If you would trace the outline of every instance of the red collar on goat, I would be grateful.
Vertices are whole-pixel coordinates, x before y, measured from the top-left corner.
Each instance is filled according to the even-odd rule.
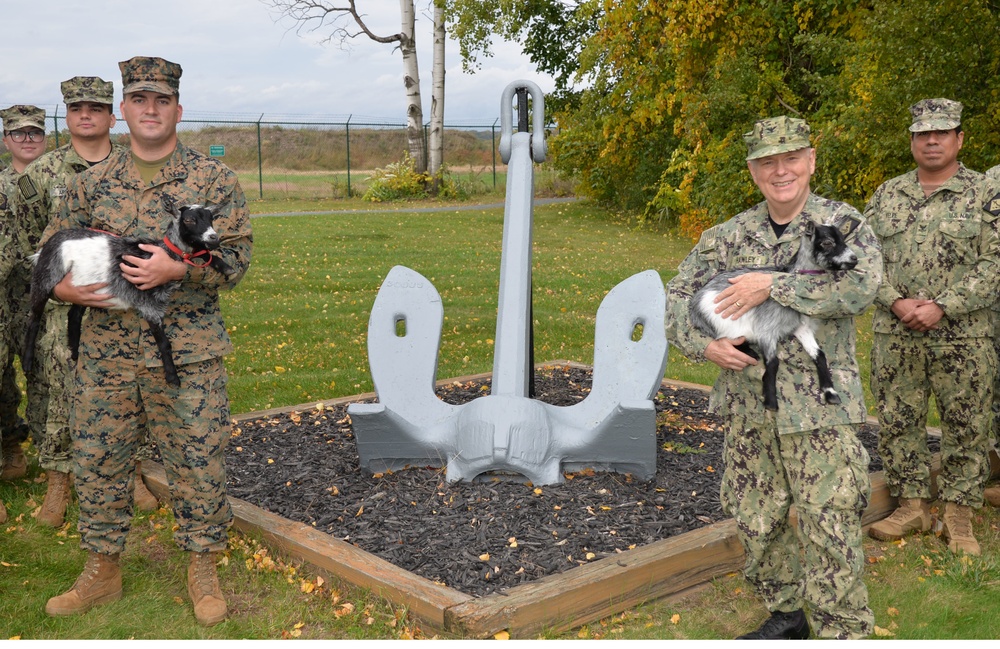
[[[212,252],[206,249],[199,251],[189,253],[181,251],[169,238],[164,237],[164,243],[170,251],[180,256],[183,262],[198,268],[203,268],[209,265],[212,259]],[[207,259],[202,263],[197,263],[192,259],[206,255]]]

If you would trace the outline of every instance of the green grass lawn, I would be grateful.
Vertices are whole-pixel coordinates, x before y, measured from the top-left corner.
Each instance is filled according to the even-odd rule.
[[[439,379],[492,370],[503,209],[420,213],[395,204],[383,212],[254,218],[254,263],[242,283],[222,300],[235,351],[227,360],[234,414],[360,393],[372,390],[367,361],[367,321],[379,284],[393,265],[403,264],[427,276],[441,294],[446,317],[438,367]],[[235,533],[220,578],[233,615],[229,621],[207,630],[196,625],[187,601],[183,558],[169,538],[173,521],[167,510],[136,518],[124,559],[125,597],[120,601],[76,618],[54,619],[44,615],[44,601],[70,587],[83,564],[73,507],[67,525],[56,531],[37,526],[31,515],[40,505],[46,487],[34,463],[27,479],[0,483],[0,498],[7,504],[12,519],[0,526],[0,637],[31,639],[80,638],[410,638],[434,634],[377,596],[324,579],[305,566],[284,563],[253,538]],[[535,359],[592,362],[594,318],[602,298],[613,286],[633,274],[653,267],[667,281],[692,245],[686,240],[617,223],[588,203],[542,205],[535,209],[533,274]],[[1000,577],[1000,517],[995,509],[978,511],[974,525],[985,554],[981,558],[955,559],[933,535],[893,545],[866,541],[867,579],[881,635],[899,638],[1000,638],[995,610]],[[733,574],[680,602],[652,602],[564,634],[542,634],[562,638],[729,638],[756,626],[766,613],[743,579]],[[714,366],[692,364],[676,353],[670,356],[666,377],[704,384],[714,381]],[[304,202],[316,209],[286,209],[287,201],[252,203],[254,213],[342,210],[337,203]],[[859,360],[866,384],[871,337],[867,317],[859,320]]]

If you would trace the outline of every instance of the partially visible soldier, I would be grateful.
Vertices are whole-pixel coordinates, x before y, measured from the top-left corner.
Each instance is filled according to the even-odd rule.
[[[31,229],[29,237],[34,252],[48,222],[58,216],[64,202],[68,179],[106,160],[114,153],[121,153],[126,147],[111,144],[110,131],[117,122],[113,112],[114,91],[113,84],[97,77],[78,76],[61,83],[61,90],[66,107],[66,124],[71,137],[70,143],[44,155],[29,166],[20,185],[20,201],[24,206]],[[70,412],[72,401],[73,369],[67,337],[67,318],[71,305],[50,301],[46,308],[36,356],[40,360],[36,393],[29,392],[29,403],[35,398],[42,404],[43,438],[39,450],[39,464],[47,476],[47,492],[36,519],[42,525],[57,527],[62,525],[70,497],[72,461]],[[139,476],[135,481],[135,501],[140,510],[154,510],[159,505]],[[140,451],[140,459],[151,457],[150,445],[146,442]],[[26,301],[21,312],[27,313]]]
[[[997,380],[994,385],[994,436],[995,452],[1000,453],[1000,371],[997,372]],[[984,492],[984,500],[994,507],[1000,507],[1000,485],[995,485],[986,488]],[[994,339],[994,344],[1000,359],[1000,315],[996,312],[1000,312],[1000,302],[994,308],[996,320]],[[990,182],[994,182],[1000,188],[1000,164],[986,171],[985,175]]]
[[[27,425],[19,418],[17,412],[22,396],[17,384],[13,361],[15,350],[19,349],[19,332],[24,331],[15,320],[27,290],[30,277],[30,267],[21,253],[23,243],[20,216],[17,210],[17,184],[28,165],[45,152],[45,111],[34,106],[15,105],[0,111],[3,127],[3,142],[12,155],[11,164],[0,173],[0,282],[0,386],[0,472],[0,479],[10,480],[26,475],[27,462],[21,444],[27,439],[29,432]],[[0,502],[0,518],[5,519],[6,515]]]
[[[870,495],[869,456],[856,434],[867,416],[855,353],[855,318],[871,304],[880,281],[882,262],[876,239],[857,211],[847,204],[818,197],[809,190],[816,159],[805,120],[779,117],[758,121],[745,137],[749,173],[766,200],[705,232],[667,287],[667,336],[671,344],[692,361],[710,360],[722,368],[711,395],[710,409],[725,418],[724,471],[721,490],[722,507],[736,522],[738,537],[746,553],[745,574],[772,613],[759,629],[739,637],[750,639],[806,639],[812,632],[823,638],[863,638],[874,630],[874,618],[863,579],[862,516]],[[807,222],[841,224],[859,261],[855,269],[814,275],[782,272],[751,272],[738,277],[718,296],[716,312],[735,320],[770,298],[814,319],[842,405],[825,404],[816,385],[814,363],[796,338],[779,342],[781,361],[777,375],[778,412],[766,411],[762,397],[763,365],[736,348],[744,339],[713,339],[691,325],[688,306],[693,295],[719,272],[744,267],[780,267],[793,262],[806,228]],[[789,513],[794,503],[799,527]]]
[[[942,530],[950,551],[978,555],[981,551],[973,531],[971,509],[982,506],[993,427],[991,408],[998,359],[992,341],[1000,259],[1000,198],[979,173],[967,169],[957,158],[964,141],[961,123],[962,104],[949,99],[924,99],[911,106],[910,149],[918,168],[883,183],[875,192],[864,210],[884,250],[884,280],[876,299],[873,328],[871,385],[880,424],[879,450],[891,496],[899,498],[898,508],[887,518],[869,527],[870,536],[886,541],[931,530],[931,455],[927,444],[926,421],[930,396],[934,394],[941,419],[941,468],[937,480],[938,497],[943,504]]]
[[[176,130],[183,114],[178,95],[181,66],[160,58],[136,57],[120,63],[123,85],[122,115],[130,128],[130,149],[70,179],[65,208],[47,229],[43,239],[66,227],[91,227],[122,235],[161,238],[172,218],[163,202],[222,206],[213,224],[222,241],[217,253],[236,271],[230,276],[172,259],[160,246],[142,244],[150,258],[126,256],[120,267],[125,278],[143,290],[178,280],[164,319],[165,334],[170,338],[181,387],[167,385],[157,347],[141,316],[134,310],[112,310],[103,284],[74,286],[69,272],[52,292],[58,299],[91,307],[83,326],[76,375],[73,446],[76,487],[80,503],[79,530],[87,559],[83,571],[70,590],[47,601],[46,612],[54,616],[78,614],[122,597],[122,577],[119,562],[133,518],[129,491],[135,476],[134,453],[142,438],[141,422],[146,422],[163,458],[176,522],[175,543],[191,556],[186,581],[197,621],[205,626],[222,622],[228,614],[215,566],[219,553],[226,549],[232,514],[226,494],[225,451],[232,429],[223,356],[233,349],[220,311],[219,290],[233,288],[250,266],[252,234],[246,199],[235,173],[221,163],[181,144]]]

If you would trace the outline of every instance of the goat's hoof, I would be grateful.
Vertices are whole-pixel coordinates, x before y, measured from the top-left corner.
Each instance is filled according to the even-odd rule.
[[[828,392],[825,396],[825,400],[827,404],[841,404],[842,400],[836,392]]]
[[[771,404],[765,403],[765,409],[769,411],[778,411],[778,406],[775,402],[775,404]]]

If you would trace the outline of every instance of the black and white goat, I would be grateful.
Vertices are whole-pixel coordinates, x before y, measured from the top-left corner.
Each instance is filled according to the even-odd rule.
[[[228,275],[235,272],[226,262],[210,253],[220,247],[220,239],[213,227],[213,220],[220,206],[208,207],[195,204],[178,208],[166,198],[163,204],[174,216],[162,240],[121,237],[102,231],[80,228],[57,231],[32,258],[34,263],[30,294],[30,311],[22,356],[22,366],[26,373],[32,368],[39,325],[47,301],[53,289],[67,273],[72,273],[72,283],[77,286],[99,283],[108,284],[102,291],[111,295],[112,309],[136,309],[148,323],[160,353],[167,382],[175,386],[179,385],[170,343],[165,335],[162,323],[169,299],[180,283],[175,280],[147,290],[140,289],[125,278],[120,268],[124,255],[148,259],[152,254],[141,249],[140,244],[156,245],[166,250],[172,258],[197,266],[211,265],[216,271]],[[72,304],[68,318],[68,339],[73,361],[77,360],[84,306]],[[202,256],[205,261],[195,261]]]
[[[736,347],[746,354],[759,359],[749,344],[755,342],[764,359],[763,394],[765,408],[773,411],[778,409],[776,390],[776,375],[778,367],[777,344],[792,334],[797,338],[816,365],[820,387],[826,403],[839,404],[841,400],[834,387],[826,357],[815,338],[815,323],[811,318],[771,299],[750,309],[736,320],[726,319],[714,312],[718,305],[713,301],[718,294],[730,286],[729,279],[751,272],[781,272],[811,274],[854,269],[858,262],[856,254],[846,243],[845,238],[859,225],[857,220],[849,218],[845,234],[837,225],[821,225],[811,222],[807,223],[795,261],[788,266],[763,268],[742,268],[722,272],[716,275],[692,297],[689,307],[691,323],[706,334],[716,339],[745,337],[745,342]]]

